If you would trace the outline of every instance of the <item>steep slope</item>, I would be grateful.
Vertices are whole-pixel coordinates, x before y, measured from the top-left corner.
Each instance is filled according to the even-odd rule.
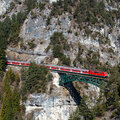
[[[100,89],[91,85],[79,82],[74,82],[74,86],[83,98],[86,98],[85,102],[89,109],[93,108],[96,104],[104,102],[113,95],[115,87],[111,87],[114,83],[114,81],[117,81],[116,94],[119,90],[119,75],[116,75],[119,73],[118,66],[117,70],[111,68],[118,65],[120,61],[120,32],[119,28],[120,20],[120,4],[119,0],[111,1],[113,0],[74,0],[76,1],[69,0],[59,1],[53,4],[52,1],[28,0],[20,0],[10,1],[4,0],[6,1],[0,1],[1,6],[1,15],[0,19],[1,21],[0,25],[2,26],[8,15],[10,17],[10,21],[8,25],[9,26],[8,31],[8,35],[6,38],[7,47],[6,49],[7,59],[19,60],[40,63],[58,65],[85,68],[89,66],[93,69],[106,71],[113,74],[109,83],[108,86],[110,92],[109,96],[103,94]],[[75,110],[76,106],[73,100],[70,96],[67,90],[62,87],[58,86],[58,82],[59,78],[57,73],[53,73],[52,72],[53,76],[52,80],[45,84],[45,88],[47,88],[44,94],[40,90],[32,92],[32,90],[26,94],[27,99],[24,103],[26,108],[26,112],[23,118],[36,119],[34,120],[40,119],[41,120],[49,118],[48,120],[55,119],[65,120],[69,119],[70,114]],[[119,116],[119,112],[115,112],[120,109],[116,107],[110,114],[109,110],[113,109],[106,105],[106,109],[107,113],[103,114],[105,112],[95,114],[96,119],[105,119],[103,118],[111,119]],[[17,71],[22,74],[19,68],[15,67],[8,66],[7,69],[12,68],[15,72]],[[19,91],[21,91],[23,80],[21,75],[19,87]],[[102,107],[97,106],[100,111]],[[82,119],[82,114],[78,115]],[[25,74],[26,77],[29,74]],[[40,88],[42,85],[40,83]],[[116,98],[118,102],[120,101]]]

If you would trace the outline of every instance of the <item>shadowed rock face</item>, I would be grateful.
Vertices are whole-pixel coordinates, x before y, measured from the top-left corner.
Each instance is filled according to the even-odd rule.
[[[82,98],[73,85],[72,82],[67,82],[69,83],[65,83],[64,86],[69,92],[76,104],[79,105]]]

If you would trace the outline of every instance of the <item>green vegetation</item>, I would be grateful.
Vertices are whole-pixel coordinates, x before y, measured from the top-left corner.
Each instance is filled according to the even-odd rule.
[[[114,50],[111,48],[109,48],[108,51],[110,53],[114,53]]]
[[[55,3],[53,3],[53,6],[50,16],[55,16],[60,15],[65,11],[71,13],[72,13],[72,7],[74,6],[75,8],[75,5],[76,1],[68,0],[63,0],[65,1],[60,0]]]
[[[3,71],[5,71],[6,65],[6,60],[5,53],[4,49],[1,49],[0,47],[0,80],[2,80],[3,76]]]
[[[77,110],[71,115],[70,120],[78,120],[82,118],[85,119],[87,118],[87,120],[94,120],[97,118],[95,117],[100,117],[104,116],[105,112],[109,111],[112,112],[111,118],[114,119],[116,119],[120,117],[120,103],[119,105],[120,99],[120,69],[119,64],[118,66],[112,67],[109,66],[109,67],[110,68],[105,70],[110,74],[109,81],[107,82],[107,86],[104,87],[102,86],[100,95],[98,100],[97,101],[97,105],[90,109],[88,109],[85,103],[86,99],[86,97],[83,97],[82,101],[81,102],[80,106],[78,106]]]
[[[82,55],[84,51],[84,47],[83,49],[82,45],[79,44],[78,47],[78,54],[76,58],[73,62],[74,66],[76,66],[76,62],[80,63],[82,65],[86,68],[88,69],[88,66],[91,65],[92,67],[92,69],[100,69],[101,65],[100,61],[99,60],[100,58],[99,51],[95,52],[91,50],[88,50],[88,52],[85,59],[84,57],[83,59]]]
[[[44,10],[45,8],[45,4],[40,2],[39,5],[40,11]]]
[[[52,79],[52,75],[48,72],[47,68],[43,66],[38,66],[34,63],[31,63],[29,68],[27,69],[29,70],[22,69],[21,74],[21,78],[23,82],[23,83],[22,87],[23,85],[21,92],[23,96],[27,93],[32,93],[36,91],[39,92],[45,92],[46,90],[46,86],[47,82],[51,80]]]
[[[1,32],[0,36],[0,40],[2,43],[1,42],[2,48],[6,48],[5,47],[7,41],[7,44],[12,44],[10,43],[15,44],[17,44],[19,40],[19,37],[18,36],[20,31],[20,27],[21,25],[24,21],[26,17],[26,12],[22,13],[20,11],[17,15],[13,14],[11,20],[9,17],[5,17],[7,18],[2,22],[0,22],[0,26],[1,30],[0,32]]]
[[[64,50],[69,50],[69,46],[66,39],[64,37],[62,33],[58,32],[54,32],[54,33],[50,38],[51,41],[50,44],[51,45],[53,46],[53,53],[54,57],[55,57],[59,58],[62,62],[64,64],[70,66],[71,60],[70,62],[70,58],[65,55],[64,54]]]
[[[6,76],[8,80],[9,78],[9,83],[12,84],[15,80],[15,75],[12,70],[11,68],[9,71],[9,72],[6,73]]]
[[[64,12],[68,12],[73,15],[73,17],[75,21],[78,25],[81,31],[83,29],[87,36],[88,36],[95,33],[89,28],[92,26],[94,27],[95,25],[99,28],[105,27],[103,26],[106,25],[112,28],[115,24],[115,20],[120,18],[120,10],[109,10],[111,11],[106,10],[103,0],[99,1],[95,0],[79,0],[81,1],[75,0],[77,1],[69,0],[63,0],[65,1],[60,0],[55,3],[53,3],[51,14],[50,14],[49,18],[53,17],[51,16],[56,16],[56,17],[63,14]],[[99,38],[100,43],[104,44],[104,43],[108,42],[108,39],[105,38],[105,36],[100,36],[100,40]],[[77,36],[77,33],[74,34]],[[69,30],[68,32],[70,32]]]
[[[94,24],[93,25],[98,23],[102,23],[104,24],[113,26],[114,24],[114,20],[112,15],[111,12],[106,11],[104,4],[104,2],[102,1],[99,2],[95,0],[91,1],[92,0],[81,0],[78,4],[78,5],[74,13],[74,17],[77,23],[80,24],[87,26],[85,25],[89,24],[87,25],[92,24],[90,25]],[[116,14],[115,12],[114,14]],[[84,27],[83,25],[82,27]]]
[[[20,48],[26,50],[28,48],[24,45],[23,38],[20,38],[19,42],[20,40]]]
[[[13,14],[10,20],[9,16],[8,18],[7,16],[4,21],[0,22],[0,80],[3,76],[3,72],[5,71],[6,65],[6,59],[5,50],[7,45],[11,44],[16,45],[18,43],[19,39],[18,35],[19,37],[20,27],[21,25],[24,21],[26,17],[26,12],[22,13],[20,11],[17,15]]]
[[[50,24],[50,17],[48,17],[46,22],[47,26]]]
[[[50,44],[45,50],[45,52],[48,52],[50,49]]]
[[[53,49],[53,53],[54,57],[56,57],[61,58],[63,54],[63,51],[61,45],[58,45],[58,44],[54,46]]]
[[[74,13],[73,14],[75,20],[78,24],[80,28],[81,29],[85,28],[85,32],[89,34],[91,33],[91,32],[88,27],[88,25],[94,25],[96,24],[102,26],[100,25],[104,24],[112,26],[116,23],[114,22],[115,18],[120,18],[120,11],[118,11],[118,12],[114,10],[112,11],[107,11],[105,8],[104,2],[103,1],[89,0],[79,0],[81,1],[76,0],[76,1],[69,0],[61,1],[61,0],[55,3],[53,3],[53,8],[51,12],[50,16],[56,16],[60,15],[64,12]],[[101,23],[103,24],[100,24]]]
[[[35,45],[34,40],[30,41],[32,42],[28,42],[29,48],[32,49],[36,47],[36,43]]]
[[[67,41],[64,37],[62,33],[63,32],[54,32],[54,34],[50,37],[51,43],[49,44],[54,45],[59,44],[63,46],[63,45],[67,43]]]
[[[32,11],[31,12],[31,18],[33,19],[37,18],[37,14]]]
[[[24,13],[19,12],[17,15],[13,14],[10,26],[10,30],[8,44],[12,43],[13,44],[17,44],[19,40],[19,36],[18,38],[19,35],[21,23],[22,25],[23,23],[26,18],[26,12]]]
[[[85,102],[85,99],[87,98],[83,97],[81,101],[81,105],[80,103],[79,107],[77,107],[76,111],[71,115],[69,120],[82,120],[80,119],[87,120],[94,120],[94,116],[93,111],[88,108]]]
[[[36,4],[36,0],[25,0],[25,3],[27,7],[28,12],[35,8]]]
[[[0,120],[13,120],[14,118],[16,119],[21,118],[20,115],[21,117],[20,112],[20,96],[17,88],[15,86],[13,92],[10,87],[10,82],[8,81],[12,81],[9,79],[13,79],[13,76],[14,72],[13,74],[12,70],[8,70],[10,71],[6,72],[6,74],[4,82],[4,92],[2,105],[0,115]],[[15,75],[14,74],[14,79],[15,79]]]
[[[47,79],[48,83],[50,81],[52,81],[53,75],[50,73],[48,73]]]

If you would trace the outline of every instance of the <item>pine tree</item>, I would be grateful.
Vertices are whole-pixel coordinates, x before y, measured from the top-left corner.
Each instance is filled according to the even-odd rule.
[[[20,78],[19,74],[17,73],[15,77],[16,85],[17,88],[19,86]]]
[[[80,119],[87,120],[93,120],[94,118],[94,116],[93,111],[88,108],[85,102],[86,98],[84,96],[80,102],[80,105],[78,106],[76,110],[72,115],[70,118],[70,120],[82,120]]]
[[[12,92],[11,91],[9,82],[7,77],[6,75],[4,82],[4,94],[3,101],[1,109],[0,118],[0,120],[8,120],[9,117],[9,120],[11,119],[12,120],[13,119],[12,116],[11,110],[12,112],[11,108],[12,109],[11,105],[12,107],[11,100]]]
[[[15,80],[15,75],[12,70],[13,69],[9,69],[9,70],[6,74],[6,76],[8,79],[11,85]]]
[[[11,102],[11,91],[8,92],[10,93],[5,93],[3,100],[2,107],[1,106],[0,120],[8,120],[9,117],[9,120],[12,120],[13,116],[12,118],[12,109],[11,105],[12,107]]]
[[[20,109],[20,96],[16,87],[15,88],[12,95],[12,101],[13,115],[15,116],[19,115]]]

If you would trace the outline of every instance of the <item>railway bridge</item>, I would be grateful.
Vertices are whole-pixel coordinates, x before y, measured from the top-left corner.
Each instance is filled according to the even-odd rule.
[[[103,84],[106,83],[108,75],[106,72],[96,71],[84,69],[76,68],[68,67],[58,66],[43,64],[37,64],[40,65],[47,67],[50,71],[53,71],[58,72],[59,76],[60,76],[59,81],[59,85],[61,85],[61,86],[69,82],[76,81],[81,81],[83,82],[92,84],[98,87],[103,83]],[[7,60],[7,64],[10,65],[18,66],[29,67],[30,63],[29,62],[19,61]]]
[[[84,69],[68,67],[58,66],[43,64],[37,64],[39,67],[39,65],[47,67],[50,71],[53,71],[58,72],[59,76],[60,76],[59,79],[59,85],[63,86],[67,89],[77,105],[79,105],[82,98],[75,88],[72,83],[72,81],[81,81],[83,82],[92,84],[98,87],[103,86],[105,85],[108,75],[106,72],[96,71]],[[29,67],[30,65],[31,64],[27,62],[19,61],[7,60],[7,65],[21,66],[25,67]]]

